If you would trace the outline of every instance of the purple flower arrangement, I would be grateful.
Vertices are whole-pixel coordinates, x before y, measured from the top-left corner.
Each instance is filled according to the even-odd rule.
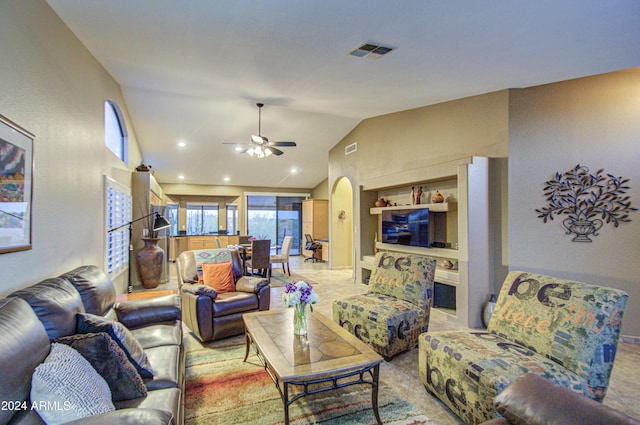
[[[304,281],[292,282],[287,283],[283,295],[283,299],[288,307],[292,307],[302,303],[310,305],[310,310],[313,311],[312,304],[318,303],[318,296],[313,289],[312,285]]]

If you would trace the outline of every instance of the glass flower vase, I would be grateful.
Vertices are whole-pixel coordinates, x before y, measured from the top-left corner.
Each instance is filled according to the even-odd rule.
[[[307,304],[303,302],[299,302],[301,303],[294,305],[293,326],[293,331],[295,335],[307,335],[307,323],[306,308]]]

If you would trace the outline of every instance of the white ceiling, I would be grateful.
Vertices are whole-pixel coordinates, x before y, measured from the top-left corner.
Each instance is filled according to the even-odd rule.
[[[405,0],[394,2],[387,0],[308,0],[216,0],[46,0],[51,7],[120,85],[145,162],[152,165],[159,183],[225,184],[255,186],[312,188],[327,177],[328,151],[364,118],[507,88],[525,87],[640,66],[640,0]],[[221,142],[247,142],[258,130],[258,112],[255,102],[264,102],[261,133],[271,140],[295,140],[299,147],[283,149],[283,156],[258,159],[234,152],[232,146]],[[378,60],[356,58],[346,54],[366,40],[390,45],[398,49]],[[177,146],[179,139],[186,142],[184,149]],[[290,175],[292,166],[300,172]]]

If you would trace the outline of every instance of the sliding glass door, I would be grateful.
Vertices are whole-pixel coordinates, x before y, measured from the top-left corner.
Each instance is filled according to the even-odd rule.
[[[248,234],[260,239],[271,239],[272,250],[279,252],[284,236],[292,236],[293,240],[290,255],[300,255],[300,250],[302,215],[302,201],[307,198],[303,196],[273,196],[251,195],[247,197],[247,226]]]

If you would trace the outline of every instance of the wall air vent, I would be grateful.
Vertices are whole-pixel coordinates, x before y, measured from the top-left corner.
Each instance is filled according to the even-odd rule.
[[[353,50],[348,53],[351,55],[357,57],[365,58],[370,59],[377,59],[396,49],[394,47],[386,46],[375,43],[366,42],[360,46]]]
[[[345,147],[345,155],[348,155],[356,151],[357,151],[357,142],[355,142]]]

